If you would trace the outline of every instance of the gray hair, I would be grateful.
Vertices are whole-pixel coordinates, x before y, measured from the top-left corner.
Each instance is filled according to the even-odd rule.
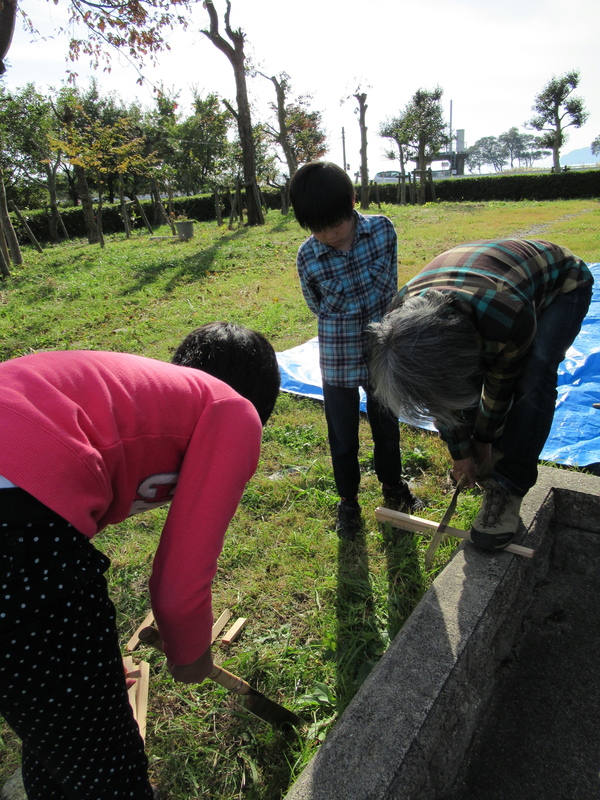
[[[469,317],[455,305],[452,293],[428,289],[421,295],[407,298],[403,304],[387,313],[381,322],[371,324],[369,328],[371,340],[370,379],[379,400],[399,417],[409,422],[419,423],[432,417],[438,427],[452,428],[457,426],[460,412],[476,405],[480,399],[483,373],[482,358],[477,332]]]

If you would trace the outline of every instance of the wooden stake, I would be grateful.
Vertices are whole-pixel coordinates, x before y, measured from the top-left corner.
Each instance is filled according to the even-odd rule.
[[[440,523],[396,511],[383,507],[377,507],[375,510],[375,516],[378,521],[383,522],[389,522],[394,526],[407,531],[422,532],[429,532],[436,531]],[[534,556],[535,551],[530,548],[511,543],[503,550],[529,558]],[[468,531],[457,529],[450,527],[446,527],[445,534],[470,541],[470,535]]]
[[[31,230],[26,220],[23,216],[13,200],[9,200],[9,204],[13,211],[16,215],[27,234],[29,238],[32,243],[40,254],[44,252],[42,248]]]
[[[130,704],[141,735],[143,740],[145,738],[149,682],[149,667],[148,663],[143,661],[138,665],[134,665],[132,657],[128,656],[123,659],[124,666],[127,671],[127,677],[136,679],[134,684],[128,690],[128,695]]]
[[[153,627],[155,622],[152,610],[138,627],[133,635],[127,643],[125,648],[128,652],[132,652],[139,646],[140,642],[139,635],[140,631],[147,627]],[[218,637],[233,614],[229,609],[225,609],[213,625],[212,629],[211,644],[215,642]]]
[[[226,647],[230,646],[233,641],[238,637],[247,622],[247,618],[238,618],[234,624],[226,633],[221,640],[221,645]]]
[[[127,643],[125,648],[128,652],[132,652],[139,646],[140,642],[139,637],[139,633],[143,628],[148,627],[154,625],[154,617],[152,611],[150,611],[144,620]]]
[[[232,612],[227,608],[220,616],[217,621],[213,624],[212,633],[211,644],[214,643],[217,638],[222,631],[232,615]]]

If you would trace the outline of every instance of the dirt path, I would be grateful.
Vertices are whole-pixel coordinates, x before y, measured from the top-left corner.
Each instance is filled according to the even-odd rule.
[[[537,224],[528,229],[518,231],[511,234],[512,237],[519,238],[530,238],[537,237],[547,229],[557,222],[562,222],[588,213],[592,211],[592,208],[587,208],[575,214],[567,214],[557,219],[550,222]]]

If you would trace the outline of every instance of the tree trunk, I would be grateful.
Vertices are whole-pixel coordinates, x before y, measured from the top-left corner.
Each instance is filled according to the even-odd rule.
[[[89,244],[94,244],[99,242],[98,233],[93,205],[88,182],[83,167],[75,165],[74,167],[78,196],[82,204],[87,237]]]
[[[3,278],[10,276],[9,266],[10,264],[10,257],[7,244],[2,225],[1,218],[0,221],[0,272]]]
[[[369,188],[368,171],[367,148],[367,138],[366,111],[368,107],[366,104],[366,93],[362,93],[354,95],[358,102],[359,106],[359,122],[361,138],[361,145],[360,149],[361,165],[360,169],[361,177],[361,192],[360,205],[362,210],[368,209],[369,205]]]
[[[165,224],[170,226],[173,236],[177,233],[172,219],[169,218],[162,203],[158,181],[157,177],[152,177],[151,182],[151,192],[154,199],[154,220],[155,224]]]
[[[417,168],[419,176],[419,182],[417,190],[417,202],[420,204],[426,204],[426,169],[425,146],[425,142],[419,142]]]
[[[123,219],[124,227],[127,239],[129,239],[131,235],[131,229],[129,217],[124,190],[124,182],[123,177],[121,174],[119,177],[118,188],[120,200],[121,207],[121,211]]]
[[[17,4],[16,0],[4,2],[0,5],[0,75],[4,74],[6,70],[4,63],[4,59],[8,52],[11,43],[14,30],[17,8]]]
[[[102,184],[101,180],[98,180],[98,197],[97,220],[97,227],[96,225],[98,241],[101,248],[105,248],[105,243],[103,235],[102,226],[102,215],[103,205],[102,188]]]
[[[276,90],[277,104],[277,112],[279,131],[277,139],[278,144],[282,147],[288,168],[289,178],[291,179],[298,170],[298,164],[296,155],[289,139],[289,134],[286,122],[285,98],[285,86],[273,76],[269,79],[273,82]]]
[[[59,242],[59,233],[60,215],[58,209],[58,202],[56,184],[56,172],[59,166],[58,162],[53,167],[48,163],[44,163],[44,169],[47,181],[47,187],[50,199],[50,237],[53,242]]]
[[[11,261],[16,265],[23,264],[23,259],[22,254],[14,228],[10,219],[2,171],[0,169],[0,225],[7,243]]]
[[[247,185],[256,182],[256,161],[253,131],[246,81],[244,42],[245,36],[241,30],[232,30],[229,22],[231,7],[230,0],[227,0],[227,9],[225,15],[225,29],[228,36],[233,43],[233,46],[220,35],[218,28],[218,16],[213,4],[212,0],[205,0],[204,5],[210,17],[210,30],[201,30],[215,46],[225,54],[233,68],[236,87],[237,110],[234,115],[236,119],[242,152],[243,170],[243,182]],[[248,192],[248,204],[247,208],[249,225],[261,225],[265,222],[262,210],[254,192]]]

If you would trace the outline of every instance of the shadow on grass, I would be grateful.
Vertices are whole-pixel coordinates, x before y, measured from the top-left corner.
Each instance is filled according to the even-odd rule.
[[[374,596],[370,581],[368,558],[364,530],[362,528],[355,541],[339,539],[338,552],[338,572],[336,606],[337,616],[337,677],[336,696],[338,700],[338,714],[344,710],[362,683],[385,650],[386,644],[378,629]]]
[[[132,274],[136,280],[129,285],[124,294],[139,291],[159,280],[165,272],[170,272],[170,277],[163,290],[169,292],[182,282],[198,281],[215,271],[215,266],[218,254],[224,247],[241,238],[248,232],[244,228],[229,232],[220,239],[204,249],[200,248],[185,256],[180,252],[173,250],[173,257],[169,259],[169,253],[164,251],[164,258],[149,266],[132,269]],[[219,264],[218,272],[222,274],[225,271],[222,264]],[[235,268],[235,263],[232,259],[231,268]],[[177,247],[179,243],[175,241],[172,246]],[[186,242],[187,247],[191,246]]]
[[[414,609],[423,595],[427,587],[424,580],[419,559],[415,534],[395,528],[389,523],[381,523],[381,529],[387,564],[388,592],[388,631],[390,642],[395,637]]]

